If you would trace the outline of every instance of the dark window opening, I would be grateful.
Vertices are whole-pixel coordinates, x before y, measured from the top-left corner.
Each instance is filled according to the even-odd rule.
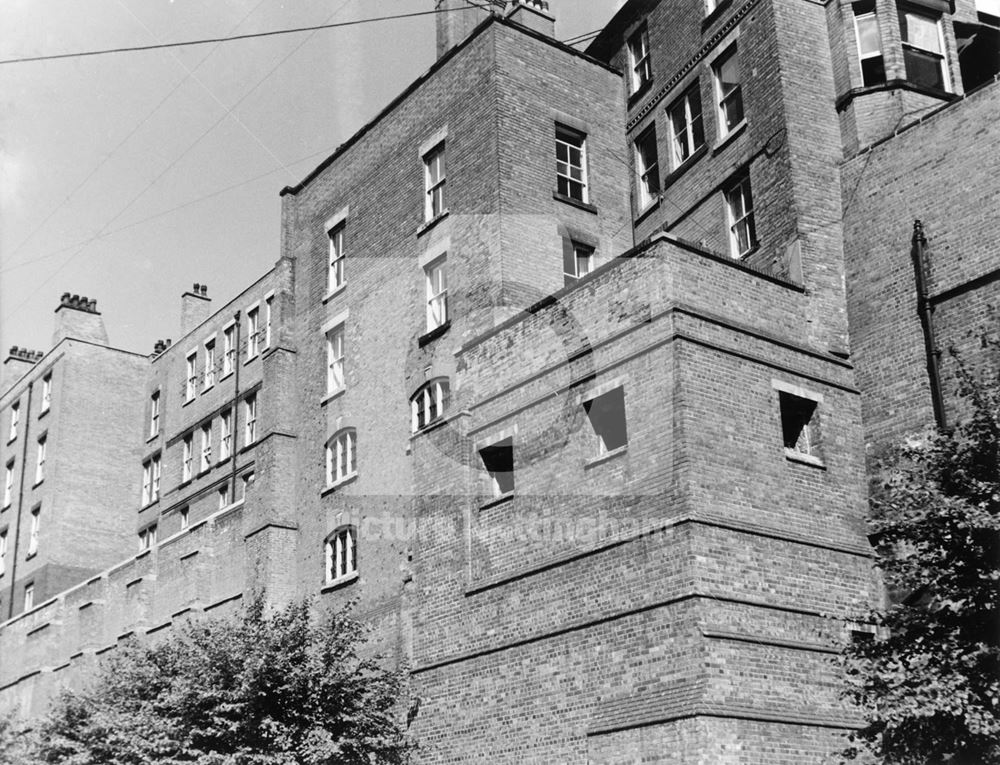
[[[966,91],[970,90],[990,81],[1000,72],[1000,31],[997,27],[985,24],[970,24],[954,21],[954,28],[957,42],[962,82]],[[980,19],[988,18],[984,14],[980,13]]]
[[[604,454],[626,446],[628,440],[623,388],[619,387],[583,403],[584,407],[598,441],[598,454]]]
[[[479,453],[485,468],[489,476],[493,495],[497,497],[513,492],[514,488],[513,455],[513,439],[509,437],[494,444],[480,449]]]
[[[779,395],[784,447],[802,454],[819,457],[819,433],[817,409],[817,402],[781,391]]]

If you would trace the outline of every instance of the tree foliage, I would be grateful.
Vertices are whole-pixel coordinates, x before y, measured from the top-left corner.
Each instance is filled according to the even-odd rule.
[[[359,656],[365,628],[343,611],[319,618],[306,600],[267,614],[260,603],[252,604],[240,618],[194,622],[159,642],[129,641],[111,655],[86,691],[61,693],[36,731],[35,761],[64,765],[136,765],[143,763],[218,765],[314,765],[343,764],[388,765],[405,762],[407,749],[398,720],[398,701],[402,686],[402,674],[381,668],[377,659]]]
[[[981,383],[964,374],[961,393],[969,415],[951,429],[908,441],[880,475],[871,497],[871,523],[878,564],[894,603],[868,615],[877,628],[876,639],[852,643],[845,654],[849,697],[865,713],[868,725],[856,735],[847,755],[852,760],[866,751],[882,763],[897,765],[1000,765],[1000,642],[998,625],[1000,586],[1000,381]]]

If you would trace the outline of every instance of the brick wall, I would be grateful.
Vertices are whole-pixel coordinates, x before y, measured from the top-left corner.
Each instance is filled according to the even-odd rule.
[[[933,424],[924,342],[918,315],[911,247],[913,219],[922,219],[928,241],[928,285],[933,304],[949,414],[955,415],[955,364],[947,352],[952,345],[960,350],[969,366],[978,372],[989,359],[980,337],[995,331],[992,315],[998,296],[995,278],[998,224],[994,211],[1000,197],[997,154],[987,149],[998,140],[998,89],[993,83],[848,162],[844,167],[845,251],[848,262],[848,302],[852,341],[862,395],[866,441],[874,448],[899,441],[903,434]]]

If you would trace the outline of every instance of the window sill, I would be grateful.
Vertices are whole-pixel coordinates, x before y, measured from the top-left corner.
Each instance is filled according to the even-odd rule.
[[[234,373],[231,369],[230,371],[223,373],[220,377],[218,381],[220,384]]]
[[[344,394],[346,390],[346,385],[334,391],[327,393],[321,401],[320,403],[321,407],[327,405],[331,401],[340,396]]]
[[[661,195],[658,195],[657,198],[648,203],[645,207],[638,211],[634,218],[634,223],[637,224],[644,220],[652,213],[659,208]]]
[[[42,478],[35,481],[32,486],[32,489],[34,489],[41,485],[44,481],[46,479]]]
[[[825,470],[826,466],[822,460],[812,455],[804,453],[788,447],[784,447],[784,452],[786,460],[803,464]]]
[[[140,505],[140,512],[142,512],[153,506],[158,504],[160,498],[157,498],[145,503]]]
[[[189,398],[186,398],[182,404],[182,408],[183,407],[187,406],[192,403],[196,400],[196,396],[193,396]]]
[[[445,334],[451,326],[451,321],[449,319],[439,326],[429,330],[418,338],[418,347],[423,347],[433,341]]]
[[[353,473],[347,475],[324,488],[321,492],[321,497],[324,497],[338,489],[354,481],[358,478],[358,471],[354,471]]]
[[[244,363],[243,361],[244,366],[248,365],[249,364],[258,358],[259,354],[259,352],[255,352],[254,354],[245,359]]]
[[[203,395],[210,391],[214,386],[215,385],[214,380],[213,382],[207,385],[202,389],[201,394]]]
[[[25,560],[26,561],[30,560],[38,556],[38,554],[36,550],[35,552],[31,552],[26,555]]]
[[[421,224],[416,231],[416,235],[418,238],[436,226],[440,222],[448,217],[450,213],[450,209],[445,209],[434,218]]]
[[[326,292],[321,301],[325,304],[330,300],[341,293],[346,289],[346,281],[337,287],[333,289]]]
[[[556,191],[553,191],[553,199],[588,212],[594,214],[598,214],[598,209],[590,203],[567,196]]]
[[[745,130],[747,123],[745,118],[736,125],[716,142],[712,149],[712,155],[714,156],[720,152]]]
[[[184,488],[193,481],[192,477],[188,477],[183,479],[178,485],[177,488],[179,490]]]
[[[159,431],[155,433],[148,436],[146,440],[146,444],[149,444],[154,441],[160,436],[160,432]]]
[[[704,143],[698,148],[692,154],[665,177],[663,183],[663,188],[666,189],[678,180],[682,176],[702,157],[708,152],[708,144]]]
[[[481,510],[485,510],[504,504],[513,500],[515,493],[511,491],[489,500],[481,504],[479,508]]]
[[[50,409],[50,407],[46,407],[39,412],[38,419],[40,419],[49,413]]]
[[[215,466],[216,467],[221,467],[231,460],[231,455],[227,455],[226,457],[220,457]]]
[[[135,555],[135,561],[145,557],[151,555],[152,547],[147,547]],[[133,581],[127,584],[127,586],[138,583],[143,578],[139,576],[139,579]]]
[[[247,452],[253,448],[257,443],[256,437],[255,439],[244,444],[244,446],[239,450],[238,454],[241,455]]]
[[[327,593],[339,589],[344,586],[359,580],[359,571],[355,571],[333,580],[329,581],[321,587],[321,593]]]
[[[613,460],[627,453],[628,449],[628,444],[624,445],[599,456],[588,459],[583,465],[586,470]]]
[[[732,260],[743,263],[760,249],[760,241],[755,241],[751,247],[746,252],[734,255],[731,255]]]

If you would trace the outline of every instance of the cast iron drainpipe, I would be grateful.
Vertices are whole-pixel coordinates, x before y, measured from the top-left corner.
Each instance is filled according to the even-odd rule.
[[[925,250],[927,241],[921,219],[914,220],[911,254],[913,261],[918,302],[917,306],[924,337],[925,351],[934,416],[938,428],[943,429],[947,427],[940,375],[940,362],[941,352],[937,347],[933,319],[933,307],[928,295],[926,283],[926,257]]]

